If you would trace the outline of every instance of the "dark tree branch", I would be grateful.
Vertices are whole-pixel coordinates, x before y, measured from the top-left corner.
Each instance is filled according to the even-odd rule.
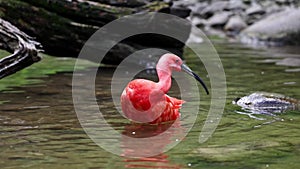
[[[36,42],[33,38],[29,36],[8,22],[0,18],[0,48],[1,48],[10,52],[14,54],[10,55],[1,59],[0,60],[0,79],[12,74],[29,66],[36,62],[37,62],[41,59],[38,55],[38,52],[40,52],[42,47],[40,43]]]

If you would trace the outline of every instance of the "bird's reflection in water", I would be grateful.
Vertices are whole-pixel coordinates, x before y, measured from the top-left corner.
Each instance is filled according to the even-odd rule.
[[[175,164],[170,163],[167,155],[163,153],[166,148],[172,144],[178,142],[184,133],[184,129],[181,127],[179,119],[171,123],[155,125],[136,124],[132,124],[125,126],[122,135],[122,147],[124,160],[126,163],[125,167],[128,168],[180,168],[180,166]]]

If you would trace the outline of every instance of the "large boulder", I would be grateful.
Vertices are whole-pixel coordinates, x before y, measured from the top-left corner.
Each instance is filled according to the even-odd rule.
[[[160,0],[95,0],[91,1],[79,0],[11,0],[0,0],[0,17],[10,22],[31,36],[36,37],[38,41],[42,43],[45,53],[56,56],[71,57],[77,57],[81,49],[90,36],[103,26],[112,21],[124,16],[136,13],[157,12],[162,12],[178,16],[184,18],[189,15],[190,10],[178,7],[173,8],[171,3],[167,3]],[[117,64],[130,54],[138,50],[148,48],[163,48],[181,56],[183,50],[184,44],[172,38],[164,36],[157,36],[149,34],[137,36],[126,39],[114,46],[103,59],[103,63],[112,64]],[[178,27],[168,28],[173,29],[185,29],[186,33],[186,39],[188,39],[190,27],[186,26],[185,28]],[[141,26],[147,28],[152,21],[139,21]]]
[[[243,31],[240,36],[242,42],[256,44],[276,45],[293,44],[300,44],[300,9],[299,8],[295,9],[290,9],[280,12],[272,14],[265,18],[255,23]]]

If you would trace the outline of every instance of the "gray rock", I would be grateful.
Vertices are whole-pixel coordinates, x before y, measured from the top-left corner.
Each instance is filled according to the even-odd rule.
[[[206,2],[202,2],[204,3],[197,3],[192,6],[187,7],[192,11],[192,13],[195,15],[200,15],[200,14],[208,5],[208,3]]]
[[[232,14],[231,12],[219,12],[217,13],[216,13],[211,17],[208,19],[207,25],[213,27],[224,26],[227,22],[229,18]]]
[[[261,19],[266,12],[263,7],[263,6],[259,4],[254,1],[253,1],[251,6],[245,11],[246,17],[245,21],[246,21],[248,25],[250,25],[256,22]]]
[[[198,27],[205,27],[203,26],[207,25],[207,20],[197,17],[191,17],[190,22],[191,20],[192,25],[194,25]]]
[[[232,10],[245,10],[247,7],[248,6],[244,4],[242,0],[230,0],[228,5],[227,9]]]
[[[299,0],[275,0],[276,3],[283,5],[285,4],[286,5],[293,4],[297,4],[295,3]]]
[[[262,19],[264,16],[259,14],[254,14],[256,15],[247,15],[245,16],[245,20],[248,25],[251,25]]]
[[[193,6],[198,3],[198,0],[179,0],[177,1],[171,1],[173,2],[173,6],[176,7],[188,7]]]
[[[247,27],[247,25],[245,21],[238,15],[233,15],[235,16],[230,17],[229,21],[227,23],[224,28],[227,31],[235,33],[239,33],[239,32]]]
[[[300,36],[300,8],[296,9],[291,9],[287,10],[277,13],[272,14],[269,16],[261,20],[242,31],[241,36],[241,41],[247,43],[258,44],[262,43],[268,45],[272,45],[295,44],[299,44]]]
[[[198,43],[198,44],[203,42],[204,40],[202,38],[201,32],[200,32],[196,29],[197,28],[193,26],[191,29],[191,32],[189,37],[187,41],[185,42],[188,44],[193,44]]]
[[[266,13],[270,14],[275,13],[277,13],[284,10],[284,8],[279,6],[280,5],[274,4],[270,5],[266,8]]]
[[[209,35],[218,36],[216,37],[222,38],[226,38],[227,36],[223,30],[221,29],[212,29],[211,27],[208,26],[204,27],[205,34],[206,33]]]
[[[269,7],[264,5],[267,4],[276,4],[282,7],[295,7],[293,8],[299,7],[300,3],[300,1],[298,0],[271,0],[273,1],[267,0],[262,0],[264,1],[258,0],[258,2],[262,2],[261,4],[265,7]]]
[[[205,8],[203,10],[200,14],[205,18],[208,18],[214,14],[214,13],[222,11],[228,6],[229,2],[225,1],[215,1]]]
[[[263,14],[265,13],[265,11],[262,6],[256,3],[253,3],[251,7],[246,10],[246,14],[248,15]]]
[[[256,92],[246,96],[236,99],[237,100],[232,103],[239,105],[237,106],[241,106],[243,110],[247,111],[252,113],[252,115],[259,114],[272,115],[276,115],[272,113],[281,113],[286,111],[287,110],[295,110],[299,109],[299,104],[300,104],[299,100],[294,99],[283,95],[281,94],[274,93],[260,92]]]

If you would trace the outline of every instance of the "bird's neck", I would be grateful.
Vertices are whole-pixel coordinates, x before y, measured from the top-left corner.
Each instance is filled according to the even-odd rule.
[[[171,70],[167,68],[163,69],[158,69],[157,67],[157,72],[159,80],[158,85],[159,89],[161,90],[165,93],[167,93],[171,86]]]

